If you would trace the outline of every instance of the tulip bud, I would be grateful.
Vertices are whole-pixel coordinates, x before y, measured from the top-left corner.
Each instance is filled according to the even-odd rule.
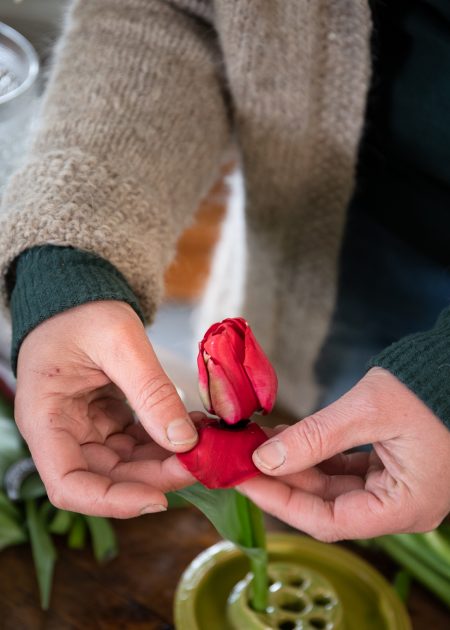
[[[247,322],[241,318],[229,318],[213,325],[209,328],[199,346],[198,362],[200,396],[207,411],[218,416],[229,424],[234,424],[243,419],[249,419],[254,412],[269,413],[275,402],[277,387],[277,377],[271,364],[256,340]]]

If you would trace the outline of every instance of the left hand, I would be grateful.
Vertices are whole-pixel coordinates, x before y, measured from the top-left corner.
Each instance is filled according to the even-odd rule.
[[[320,540],[329,542],[341,539],[366,538],[392,533],[428,531],[438,526],[450,509],[450,432],[423,402],[394,376],[383,368],[373,368],[343,397],[319,412],[281,431],[257,449],[253,456],[255,464],[265,474],[241,484],[238,489],[267,512]],[[369,443],[373,444],[373,451],[344,454],[346,450]]]

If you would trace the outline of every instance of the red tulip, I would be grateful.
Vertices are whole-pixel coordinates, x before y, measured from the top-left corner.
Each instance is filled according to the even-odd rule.
[[[250,423],[243,427],[233,429],[221,427],[215,419],[205,419],[202,425],[198,427],[199,441],[193,449],[187,452],[177,454],[178,458],[187,470],[204,485],[209,488],[227,488],[232,487],[261,473],[252,462],[252,454],[255,449],[267,440],[266,433],[255,423]]]
[[[254,412],[270,413],[275,401],[277,388],[277,377],[271,364],[256,340],[247,322],[241,318],[229,318],[213,325],[209,328],[199,346],[198,362],[200,396],[206,409],[219,417],[229,424],[234,424],[243,419],[249,419]]]

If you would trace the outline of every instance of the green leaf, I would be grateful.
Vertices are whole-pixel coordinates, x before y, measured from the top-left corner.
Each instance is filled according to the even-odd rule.
[[[0,416],[3,416],[7,418],[13,418],[14,414],[14,408],[12,403],[5,399],[5,397],[0,394]]]
[[[94,553],[97,561],[101,563],[112,559],[118,555],[118,546],[116,536],[109,520],[101,517],[85,516],[85,517],[91,536]]]
[[[68,533],[72,525],[75,515],[75,513],[64,510],[57,509],[55,514],[49,525],[48,530],[50,533],[58,535],[64,535]]]
[[[27,456],[27,451],[25,445],[15,424],[10,418],[0,417],[0,483],[1,483],[7,468],[17,460]]]
[[[418,545],[411,545],[411,539],[406,537],[413,535],[404,534],[400,535],[391,535],[380,537],[375,539],[376,545],[384,551],[390,556],[401,566],[405,569],[417,580],[443,601],[450,608],[450,596],[449,581],[447,577],[443,576],[436,566],[433,568],[429,563],[431,555],[429,549],[427,554],[424,554],[422,546]]]
[[[32,549],[33,558],[39,586],[41,606],[46,611],[49,606],[54,568],[56,557],[56,552],[50,536],[46,528],[46,524],[43,517],[43,514],[39,514],[34,500],[27,500],[25,504],[26,508],[27,523],[29,531]]]
[[[444,536],[444,527],[441,532],[440,529],[421,534],[417,534],[428,546],[439,558],[442,564],[449,568],[449,580],[450,578],[450,541]]]
[[[174,492],[169,492],[165,494],[168,502],[168,509],[173,509],[182,508],[187,506],[191,504],[188,504],[190,503],[180,496],[179,496]]]
[[[46,496],[46,491],[45,487],[38,474],[39,473],[33,473],[24,480],[21,486],[20,491],[20,498],[24,500],[31,499],[40,498]]]
[[[86,542],[87,526],[86,519],[81,515],[75,515],[69,534],[68,539],[68,544],[69,548],[74,549],[80,549],[84,548]]]
[[[405,570],[399,570],[394,577],[393,586],[402,601],[406,603],[408,599],[409,595],[412,578],[411,574]]]
[[[4,549],[10,546],[23,543],[27,540],[27,534],[25,529],[15,516],[8,512],[0,510],[0,550]]]
[[[3,491],[0,490],[0,514],[2,513],[8,515],[15,520],[19,521],[21,517],[20,511],[19,510]]]
[[[222,537],[242,547],[252,547],[252,541],[249,518],[243,507],[245,504],[245,498],[233,489],[222,489],[210,490],[199,483],[196,483],[175,493],[197,507],[211,522]]]
[[[255,610],[264,611],[267,606],[268,587],[267,568],[267,555],[265,537],[265,531],[262,513],[251,501],[233,489],[219,489],[211,490],[198,483],[176,492],[176,493],[197,507],[210,520],[221,536],[239,546],[249,558],[253,575],[252,590],[252,605]]]

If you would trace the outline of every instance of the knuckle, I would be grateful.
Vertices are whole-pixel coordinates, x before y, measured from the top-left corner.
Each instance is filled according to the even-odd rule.
[[[152,410],[177,398],[177,394],[175,386],[167,379],[163,376],[157,375],[146,379],[138,388],[136,399],[136,404],[138,409],[144,409],[148,411]]]
[[[317,414],[313,414],[299,424],[299,430],[296,434],[297,438],[301,443],[302,448],[307,448],[311,455],[319,459],[323,459],[325,452],[325,429],[324,420]]]
[[[67,504],[64,495],[59,486],[55,484],[48,484],[46,487],[48,498],[51,504],[55,507],[59,509],[67,509]]]

